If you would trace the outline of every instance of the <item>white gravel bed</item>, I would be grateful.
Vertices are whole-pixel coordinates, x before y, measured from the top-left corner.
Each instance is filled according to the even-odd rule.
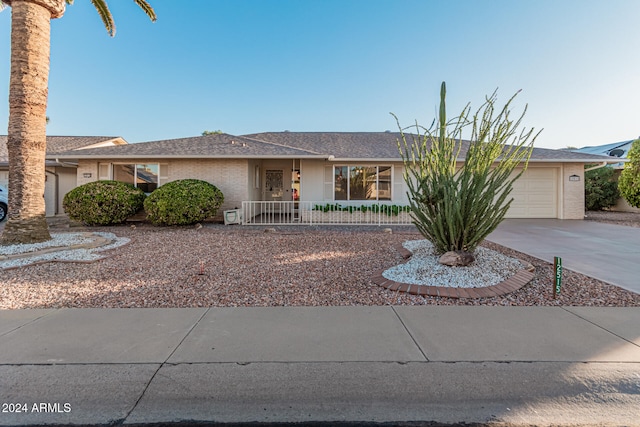
[[[100,232],[96,232],[95,234],[112,241],[110,244],[96,248],[86,248],[67,250],[61,250],[25,257],[2,260],[0,260],[0,269],[8,269],[48,261],[79,261],[83,262],[94,261],[104,258],[100,253],[107,250],[114,249],[127,243],[131,240],[127,238],[119,238],[114,233]],[[51,233],[52,240],[34,244],[21,244],[6,246],[0,246],[0,255],[18,255],[27,254],[48,249],[60,249],[74,245],[85,244],[91,244],[95,239],[85,233]]]
[[[18,244],[6,246],[0,244],[0,255],[9,255],[22,254],[47,249],[59,247],[66,247],[79,244],[88,243],[92,241],[92,239],[83,233],[51,233],[52,240],[33,244]]]
[[[513,275],[524,267],[523,263],[517,259],[502,254],[488,248],[478,247],[474,254],[476,260],[466,267],[451,267],[438,263],[439,255],[435,254],[434,246],[428,240],[411,240],[403,243],[403,247],[412,252],[412,256],[405,264],[401,264],[384,271],[382,275],[387,279],[402,283],[422,285],[467,288],[485,287],[500,283]]]

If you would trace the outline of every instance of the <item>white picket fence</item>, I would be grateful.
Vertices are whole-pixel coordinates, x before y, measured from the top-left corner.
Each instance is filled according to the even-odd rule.
[[[412,221],[408,206],[401,206],[388,203],[375,202],[371,203],[348,201],[333,202],[315,201],[244,201],[242,205],[242,225],[377,225],[381,226],[390,225],[411,225]]]

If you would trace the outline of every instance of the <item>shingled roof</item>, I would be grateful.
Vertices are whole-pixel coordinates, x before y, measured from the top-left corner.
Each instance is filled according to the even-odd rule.
[[[280,158],[284,159],[299,158],[331,159],[337,161],[400,161],[397,142],[401,134],[394,132],[267,132],[238,136],[223,134],[155,141],[117,146],[84,149],[80,151],[75,150],[56,154],[56,158],[67,159],[124,159],[141,158],[150,159],[173,158]],[[596,163],[612,160],[607,157],[567,151],[538,148],[534,148],[530,162],[557,162]],[[470,141],[464,141],[459,160],[464,160]]]
[[[323,154],[327,157],[332,156],[337,159],[357,159],[361,160],[368,159],[399,159],[399,154],[397,146],[397,141],[400,136],[400,133],[384,132],[267,132],[243,136],[251,138],[316,152]]]
[[[296,147],[306,150],[313,150],[332,156],[334,160],[356,161],[361,160],[373,160],[396,161],[401,160],[399,155],[397,141],[401,138],[401,134],[396,132],[290,132],[269,132],[245,135],[245,137],[277,143],[281,145]],[[579,163],[600,162],[610,160],[606,157],[542,148],[534,148],[530,162],[574,162]],[[464,140],[459,156],[459,160],[464,161],[470,142]],[[406,134],[407,142],[412,143],[412,134]]]
[[[324,158],[317,153],[301,149],[258,140],[245,137],[226,134],[214,134],[204,136],[155,141],[117,146],[85,149],[81,151],[72,151],[59,154],[57,157],[65,159],[106,158],[118,159],[131,158],[144,158],[148,159],[167,158]]]
[[[126,142],[123,138],[114,136],[46,136],[47,146],[47,157],[52,157],[56,154],[85,148],[107,143],[126,144]],[[0,135],[0,164],[8,163],[8,151],[7,147],[8,135]]]

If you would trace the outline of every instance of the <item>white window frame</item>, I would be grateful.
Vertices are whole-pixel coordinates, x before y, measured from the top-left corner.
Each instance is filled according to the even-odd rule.
[[[362,202],[389,201],[393,201],[394,191],[394,164],[373,164],[351,163],[346,163],[344,164],[338,164],[332,165],[332,200],[338,202],[342,201],[346,202],[353,201]],[[350,167],[376,167],[376,176],[379,177],[379,169],[382,167],[390,167],[390,182],[389,189],[390,195],[388,199],[379,199],[379,181],[376,177],[376,188],[377,190],[376,199],[356,199],[354,200],[350,199],[350,179],[347,179],[346,200],[336,200],[335,195],[335,168],[346,167],[349,174],[350,172]]]
[[[114,166],[121,165],[133,165],[135,174],[134,177],[134,181],[133,185],[137,188],[137,179],[138,165],[156,165],[158,169],[158,173],[157,178],[158,178],[157,187],[159,187],[164,183],[168,182],[168,164],[164,163],[154,162],[112,162],[108,163],[104,162],[100,162],[98,165],[98,180],[114,180]],[[101,167],[104,167],[104,165],[108,165],[108,175],[100,175],[101,171]]]

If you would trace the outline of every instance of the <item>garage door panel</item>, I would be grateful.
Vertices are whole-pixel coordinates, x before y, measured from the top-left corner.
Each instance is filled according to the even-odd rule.
[[[555,198],[553,194],[549,193],[544,193],[542,194],[530,194],[526,197],[526,201],[528,204],[532,204],[539,205],[537,204],[548,206],[555,204]],[[534,208],[537,206],[532,206],[529,208]]]
[[[553,168],[528,168],[523,175],[523,177],[526,176],[530,180],[540,180],[547,181],[549,178],[549,171],[556,170]]]
[[[528,168],[520,178],[514,183],[511,195],[514,199],[506,216],[508,218],[557,218],[558,206],[557,175],[557,168]],[[512,177],[516,175],[519,172],[513,172]]]

